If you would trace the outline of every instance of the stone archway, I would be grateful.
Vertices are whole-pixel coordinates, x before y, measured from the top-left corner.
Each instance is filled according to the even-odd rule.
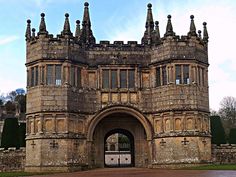
[[[152,137],[152,128],[149,122],[146,117],[136,110],[132,108],[119,106],[120,107],[112,107],[105,109],[97,114],[93,118],[89,124],[88,129],[87,139],[88,145],[88,151],[89,162],[91,166],[100,167],[104,167],[104,139],[107,133],[115,129],[123,129],[130,132],[134,137],[134,145],[135,151],[134,155],[135,162],[133,163],[137,167],[146,167],[151,164],[151,157],[152,147],[151,143]]]

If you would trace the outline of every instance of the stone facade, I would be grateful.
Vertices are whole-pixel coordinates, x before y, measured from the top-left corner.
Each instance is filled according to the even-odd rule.
[[[236,144],[222,144],[220,145],[212,145],[212,160],[214,163],[225,164],[236,164]]]
[[[18,149],[14,148],[8,148],[8,150],[4,150],[4,148],[1,148],[0,151],[0,172],[11,171],[23,171],[25,166],[25,148]]]
[[[80,29],[80,20],[77,21],[75,35],[70,31],[69,15],[65,13],[65,21],[63,31],[57,36],[48,33],[45,20],[45,14],[41,13],[41,21],[37,35],[35,29],[31,29],[30,20],[27,21],[26,38],[27,54],[26,58],[27,76],[27,106],[26,171],[65,171],[78,170],[85,167],[91,168],[104,166],[104,139],[110,132],[121,131],[128,132],[129,136],[133,140],[131,161],[133,166],[140,167],[157,167],[161,165],[196,164],[209,162],[211,158],[211,149],[209,115],[208,74],[208,36],[205,22],[202,36],[199,30],[197,35],[193,16],[191,16],[190,28],[188,34],[180,37],[174,33],[171,21],[171,17],[169,14],[164,37],[160,37],[158,22],[153,22],[152,11],[152,4],[148,4],[146,27],[141,43],[134,41],[115,41],[111,44],[108,40],[97,43],[91,29],[91,23],[89,13],[88,3],[85,3],[83,21]]]

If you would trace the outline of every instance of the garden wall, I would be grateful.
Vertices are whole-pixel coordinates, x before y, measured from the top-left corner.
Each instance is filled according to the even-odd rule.
[[[224,164],[236,164],[236,144],[222,144],[220,145],[212,145],[212,159],[213,163]]]
[[[25,148],[15,149],[17,148],[8,148],[8,150],[4,150],[4,148],[0,148],[0,172],[9,171],[24,171],[25,161]]]

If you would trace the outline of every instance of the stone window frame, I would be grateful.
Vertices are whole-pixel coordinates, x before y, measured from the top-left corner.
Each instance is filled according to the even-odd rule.
[[[137,77],[137,72],[136,68],[132,67],[119,67],[121,68],[113,67],[103,67],[102,69],[101,67],[100,82],[100,88],[103,90],[135,90],[137,86],[136,85],[137,80],[136,75]],[[126,88],[121,88],[121,80],[120,71],[123,71],[126,70]],[[104,77],[103,71],[108,71],[108,87],[107,87],[104,88],[103,76]],[[115,88],[112,87],[112,71],[116,71],[116,82],[117,87]],[[134,72],[134,76],[133,77],[134,81],[133,82],[132,87],[130,87],[130,71]]]
[[[174,69],[175,75],[174,73],[175,83],[177,85],[189,85],[190,83],[190,74],[191,70],[190,66],[192,65],[188,64],[178,64],[176,63],[174,67]],[[185,70],[186,72],[185,68],[188,68],[188,77],[185,77],[186,73]],[[180,75],[177,75],[177,68],[178,66],[180,70],[180,74],[179,72]],[[179,82],[176,81],[179,80]],[[180,79],[177,79],[178,78]]]
[[[156,87],[158,87],[163,86],[168,84],[169,80],[168,82],[169,75],[168,77],[168,66],[166,65],[159,65],[161,66],[157,66],[156,69],[156,85],[155,83]]]
[[[38,86],[39,84],[40,76],[40,72],[39,68],[41,68],[37,65],[30,67],[27,71],[27,87],[31,87]]]

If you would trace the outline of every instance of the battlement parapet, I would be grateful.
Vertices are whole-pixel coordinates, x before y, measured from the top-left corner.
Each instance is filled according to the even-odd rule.
[[[15,147],[9,147],[8,149],[2,148],[0,148],[0,153],[15,153],[13,152],[17,153],[24,152],[26,151],[26,148],[24,147],[22,147],[18,149]]]

